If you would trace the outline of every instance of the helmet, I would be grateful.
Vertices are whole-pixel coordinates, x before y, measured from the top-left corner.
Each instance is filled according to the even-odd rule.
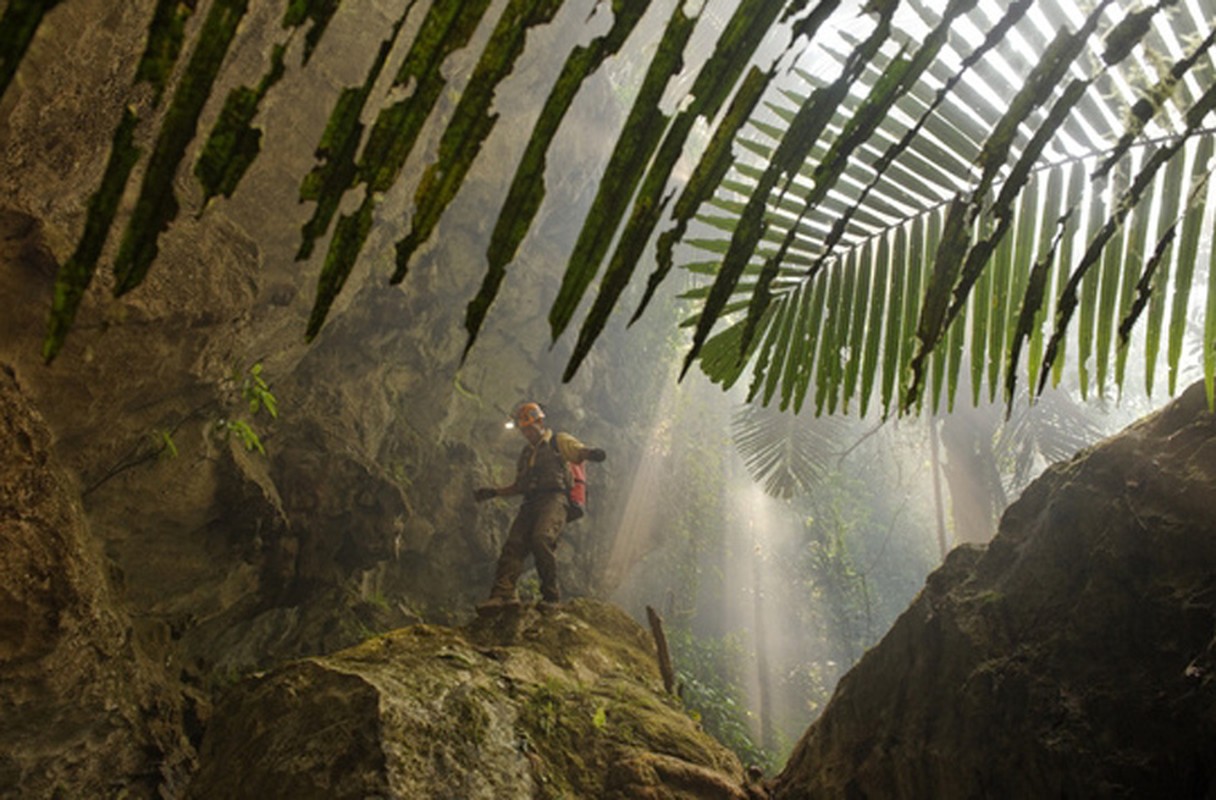
[[[544,411],[538,403],[532,402],[524,402],[517,406],[512,415],[513,421],[517,427],[522,428],[540,424],[544,420],[545,416]]]

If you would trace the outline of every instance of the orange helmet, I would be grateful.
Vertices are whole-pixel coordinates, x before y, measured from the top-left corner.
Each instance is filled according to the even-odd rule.
[[[538,403],[532,402],[524,402],[517,406],[514,411],[512,416],[516,427],[523,428],[539,424],[544,420],[545,416],[544,411]]]

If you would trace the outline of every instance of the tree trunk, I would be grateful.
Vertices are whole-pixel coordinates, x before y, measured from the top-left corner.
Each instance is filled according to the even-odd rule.
[[[943,469],[949,489],[955,538],[958,542],[987,543],[994,535],[997,521],[1006,504],[993,449],[993,440],[999,419],[1000,406],[992,405],[984,408],[959,410],[944,419],[940,439],[947,455]]]

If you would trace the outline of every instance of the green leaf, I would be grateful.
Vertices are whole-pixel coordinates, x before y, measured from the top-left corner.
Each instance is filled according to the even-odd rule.
[[[1061,30],[1039,59],[1005,112],[984,143],[978,162],[983,171],[975,192],[976,197],[983,197],[1007,160],[1019,127],[1025,123],[1033,111],[1050,99],[1073,65],[1112,0],[1101,0],[1091,12],[1083,25],[1074,32]]]
[[[849,354],[845,369],[843,391],[843,410],[847,413],[849,401],[855,396],[862,364],[866,356],[865,346],[865,331],[870,318],[869,307],[871,300],[871,252],[874,244],[868,240],[860,251],[852,251],[850,268],[856,272],[856,285],[851,302],[852,330],[845,339],[849,344]]]
[[[1115,386],[1121,395],[1124,383],[1130,328],[1134,325],[1152,293],[1152,286],[1158,267],[1165,253],[1161,250],[1151,255],[1146,252],[1150,223],[1155,213],[1152,191],[1143,197],[1132,213],[1131,225],[1126,226],[1125,255],[1121,265],[1122,283],[1119,289],[1119,301],[1116,318],[1123,321],[1118,325],[1118,340],[1116,345]],[[1152,379],[1146,374],[1146,386],[1151,393]],[[1159,331],[1149,331],[1152,339],[1159,340]]]
[[[367,238],[379,196],[395,184],[427,118],[448,84],[440,68],[447,56],[466,45],[487,9],[490,0],[466,0],[460,3],[437,3],[431,5],[394,80],[395,87],[412,84],[413,92],[409,97],[381,110],[369,135],[357,167],[358,179],[367,185],[358,213],[340,219],[332,239],[318,283],[317,294],[307,327],[306,338],[311,341],[317,335],[361,252]]]
[[[838,267],[829,271],[826,277],[827,295],[824,320],[820,327],[816,360],[815,385],[816,417],[821,415],[832,392],[839,363],[839,345],[837,335],[839,328],[837,321],[842,305],[844,290],[843,269]]]
[[[1059,255],[1055,262],[1056,277],[1054,295],[1058,298],[1057,307],[1065,296],[1072,262],[1073,243],[1080,229],[1082,204],[1087,184],[1084,166],[1079,162],[1075,162],[1070,173],[1066,217],[1060,220],[1061,236]],[[1038,387],[1040,392],[1050,374],[1053,386],[1058,386],[1062,378],[1064,361],[1065,343],[1062,338],[1058,343],[1059,358],[1054,365],[1043,356],[1040,361],[1042,365]]]
[[[217,195],[231,197],[248,168],[261,152],[262,132],[253,127],[253,121],[270,89],[283,77],[285,70],[283,58],[286,50],[285,45],[276,45],[273,49],[269,71],[255,88],[241,87],[230,92],[193,171],[204,189],[203,201],[204,205]]]
[[[787,133],[759,180],[755,193],[750,197],[714,285],[714,290],[706,303],[684,366],[685,372],[697,355],[700,345],[708,335],[722,306],[731,294],[741,272],[750,259],[765,230],[765,208],[770,194],[784,177],[788,180],[798,171],[799,165],[827,125],[835,108],[840,104],[857,74],[885,39],[889,24],[889,9],[864,45],[854,51],[842,75],[829,87],[815,92],[810,103],[800,108]],[[745,343],[770,300],[768,287],[777,272],[782,256],[791,241],[788,235],[778,253],[766,259],[759,286],[753,297],[744,334]],[[807,207],[815,202],[808,197]]]
[[[174,68],[180,56],[185,38],[185,26],[195,10],[195,4],[182,2],[178,0],[158,0],[150,23],[144,51],[136,68],[136,80],[150,84],[154,91],[153,105],[159,105]],[[10,4],[10,10],[25,5],[42,5],[48,9],[58,4],[58,0],[50,2]],[[0,20],[0,30],[10,30],[7,10],[4,18]],[[9,52],[7,44],[1,52]],[[4,84],[0,83],[0,92]]]
[[[790,343],[793,336],[799,303],[796,302],[797,293],[783,295],[777,303],[778,309],[777,319],[769,333],[770,338],[774,338],[775,346],[770,356],[771,362],[762,400],[762,405],[769,405],[780,383],[784,365],[790,355]]]
[[[1048,224],[1044,224],[1036,248],[1036,260],[1026,276],[1023,288],[1012,297],[1021,299],[1009,336],[1004,385],[1007,414],[1011,413],[1015,393],[1017,372],[1023,343],[1030,339],[1032,343],[1028,359],[1027,372],[1029,385],[1035,385],[1040,364],[1041,348],[1034,345],[1035,336],[1041,345],[1042,324],[1045,317],[1045,302],[1052,266],[1055,261],[1059,244],[1066,229],[1072,209],[1062,209],[1063,185],[1066,176],[1063,169],[1053,169],[1046,178],[1048,186],[1042,201],[1040,217],[1046,222],[1055,214],[1059,215],[1054,229]],[[1029,221],[1032,225],[1035,216],[1027,213],[1029,209],[1023,212],[1020,224]],[[1029,258],[1030,254],[1023,251],[1023,257]]]
[[[467,356],[506,275],[506,267],[514,257],[544,199],[547,152],[566,114],[585,80],[609,57],[617,52],[633,30],[648,6],[648,2],[614,2],[613,7],[613,23],[610,30],[587,45],[574,48],[568,56],[536,122],[496,221],[487,251],[488,268],[478,292],[466,309],[465,327],[468,334],[462,360]]]
[[[944,331],[947,310],[961,271],[970,236],[970,228],[967,223],[970,204],[960,196],[955,198],[950,205],[932,261],[932,269],[928,280],[925,297],[915,333],[916,350],[910,362],[912,373],[910,388],[911,394],[904,398],[904,406],[909,406],[919,392],[924,363],[937,344]]]
[[[203,24],[198,43],[178,85],[161,125],[160,131],[145,172],[141,188],[114,262],[115,296],[125,294],[140,284],[157,256],[159,236],[176,217],[179,209],[174,190],[176,174],[187,147],[196,134],[198,119],[209,97],[221,66],[247,10],[247,0],[215,0]]]
[[[1189,302],[1196,262],[1199,256],[1199,244],[1206,208],[1206,193],[1200,190],[1210,178],[1211,161],[1216,137],[1210,134],[1201,138],[1195,153],[1191,180],[1192,190],[1192,202],[1188,204],[1179,250],[1168,336],[1169,393],[1175,393],[1185,333],[1189,317]],[[1171,173],[1176,161],[1181,171],[1182,159],[1175,157],[1166,174]],[[1155,339],[1146,344],[1148,351],[1155,351]],[[1164,305],[1164,291],[1157,290],[1153,298],[1160,296]],[[1146,368],[1146,380],[1153,365],[1151,361]],[[1166,186],[1179,187],[1180,183],[1169,183],[1168,176]],[[1176,198],[1178,192],[1171,192]],[[1151,331],[1157,326],[1150,326]]]
[[[363,137],[364,128],[361,119],[372,91],[382,74],[411,7],[411,2],[393,25],[390,35],[380,44],[362,86],[343,89],[331,112],[315,154],[318,161],[302,182],[299,195],[301,201],[313,201],[317,204],[312,215],[301,230],[301,242],[295,258],[300,261],[311,257],[317,239],[325,234],[347,190],[353,188],[359,173],[356,156]]]
[[[887,236],[879,238],[869,268],[873,274],[871,282],[871,295],[868,309],[869,315],[866,324],[865,352],[861,379],[862,383],[859,413],[863,417],[867,414],[869,402],[879,366],[879,358],[888,285],[888,265],[890,261],[890,247]]]
[[[356,259],[370,232],[373,216],[374,202],[369,194],[355,214],[342,216],[338,221],[317,286],[316,295],[306,331],[307,340],[311,341],[318,334],[326,319],[334,301],[348,278]]]
[[[663,113],[659,102],[669,82],[682,68],[684,50],[696,26],[697,17],[686,15],[684,4],[676,4],[614,149],[580,232],[549,314],[551,336],[555,341],[568,325],[601,263],[627,209],[647,164],[667,127],[669,117]]]
[[[890,412],[900,365],[900,358],[903,345],[902,333],[903,329],[903,314],[905,310],[905,289],[908,279],[907,265],[909,258],[906,226],[896,230],[890,259],[895,268],[891,275],[888,300],[884,341],[884,353],[882,371],[882,404],[884,417]]]
[[[899,335],[900,344],[898,386],[899,398],[909,398],[913,392],[911,367],[916,345],[916,329],[922,303],[922,277],[927,271],[929,257],[926,251],[926,218],[922,215],[912,220],[911,237],[904,264],[907,274],[903,297],[905,305],[902,315],[902,329]],[[901,411],[912,407],[913,402],[901,403]],[[919,402],[919,393],[912,401]]]
[[[930,32],[911,60],[893,60],[876,81],[875,88],[859,110],[851,116],[840,138],[869,136],[881,120],[887,116],[895,102],[925,71],[940,52],[954,21],[976,6],[975,0],[957,0],[948,5],[939,22]],[[823,245],[825,256],[833,251],[853,217],[863,209],[865,200],[875,188],[886,171],[900,154],[906,151],[932,109],[945,97],[942,93],[917,122],[898,142],[888,147],[875,165],[875,174],[856,202],[837,218]]]
[[[821,482],[828,473],[831,462],[844,447],[844,427],[839,421],[823,419],[808,423],[792,414],[758,406],[742,406],[731,420],[732,439],[750,475],[770,496],[787,499],[805,494]]]
[[[949,326],[947,336],[946,397],[946,405],[947,411],[953,411],[956,400],[959,380],[966,352],[967,330],[968,323],[966,305],[956,316]],[[936,402],[934,412],[939,411]]]
[[[1186,128],[1182,135],[1154,151],[1139,170],[1130,187],[1119,200],[1110,217],[1106,218],[1097,234],[1093,238],[1065,287],[1056,316],[1056,325],[1047,349],[1046,363],[1053,363],[1057,353],[1059,341],[1063,339],[1076,303],[1077,287],[1101,256],[1104,248],[1117,231],[1130,210],[1153,184],[1158,170],[1180,151],[1190,135],[1199,129],[1206,117],[1216,109],[1216,84],[1208,86],[1200,97],[1186,112]],[[1085,380],[1082,372],[1082,392],[1084,397]]]
[[[1105,397],[1106,386],[1113,331],[1118,315],[1118,298],[1125,256],[1126,226],[1121,225],[1115,233],[1121,234],[1106,245],[1101,263],[1096,324],[1095,368],[1098,397]],[[1120,195],[1125,189],[1127,177],[1122,170],[1117,170],[1111,185],[1113,191]]]
[[[793,340],[790,350],[790,356],[785,363],[784,374],[781,379],[782,395],[780,407],[783,411],[789,408],[792,401],[796,403],[797,388],[803,375],[809,375],[811,363],[814,356],[814,344],[817,328],[811,328],[810,319],[815,310],[812,306],[814,291],[809,282],[803,282],[790,295],[788,301],[792,306],[797,306],[797,314],[793,322]],[[800,406],[796,406],[795,411],[800,410]]]
[[[374,192],[386,192],[394,185],[422,130],[424,123],[448,85],[441,68],[450,55],[466,46],[487,10],[490,0],[465,0],[460,3],[435,3],[431,5],[393,81],[394,87],[412,87],[410,96],[381,109],[370,133],[359,163],[359,177]]]
[[[1005,320],[1001,340],[1001,353],[1011,353],[1018,326],[1021,308],[1016,299],[1025,297],[1038,250],[1037,235],[1038,206],[1040,199],[1036,186],[1027,188],[1023,195],[1014,223],[1015,229],[1014,236],[1013,259],[1011,265],[1010,285],[1005,304]],[[1006,360],[1000,359],[996,365],[997,378],[993,381],[999,384],[1001,368],[1006,366]],[[1007,385],[1005,397],[1012,397],[1013,385]]]
[[[306,35],[303,56],[303,61],[306,65],[333,17],[339,10],[342,0],[289,0],[289,4],[282,23],[284,27],[297,27],[310,20],[313,24]],[[413,0],[408,0],[405,14],[413,4]]]
[[[615,304],[628,282],[645,246],[649,241],[666,201],[660,198],[681,155],[689,134],[698,118],[711,119],[716,116],[775,20],[783,4],[770,0],[742,0],[724,29],[711,55],[698,74],[691,91],[691,99],[679,112],[666,133],[655,157],[648,169],[632,213],[623,231],[590,316],[580,335],[580,341],[566,374],[572,374],[601,329],[607,314]]]
[[[721,384],[724,390],[731,388],[746,369],[748,364],[753,356],[761,338],[771,322],[774,314],[770,313],[762,322],[762,326],[749,351],[741,352],[743,322],[739,322],[725,329],[708,340],[703,350],[703,355],[699,362],[701,369],[711,381]]]
[[[139,121],[132,108],[126,108],[114,135],[105,172],[100,185],[89,201],[84,230],[73,254],[59,269],[54,286],[51,313],[42,353],[45,361],[49,364],[60,351],[72,326],[81,301],[95,273],[99,259],[131,172],[140,157],[140,151],[134,144],[134,133]]]
[[[1176,62],[1169,70],[1162,74],[1157,83],[1141,96],[1131,109],[1127,128],[1095,172],[1095,177],[1102,177],[1107,173],[1113,164],[1123,157],[1133,144],[1141,135],[1147,123],[1163,110],[1167,102],[1176,91],[1180,80],[1189,72],[1204,54],[1216,44],[1216,29],[1213,29],[1204,40],[1185,57]]]
[[[1099,273],[1084,275],[1081,287],[1080,315],[1078,333],[1078,373],[1082,398],[1087,400],[1090,380],[1090,359],[1094,351],[1094,345],[1096,325],[1096,313],[1099,283]],[[1093,242],[1102,230],[1102,223],[1109,205],[1102,191],[1095,187],[1090,206],[1090,230],[1087,238]],[[1059,309],[1067,308],[1065,304],[1061,302]],[[1048,356],[1052,355],[1049,342]]]
[[[800,412],[807,397],[812,380],[816,374],[815,370],[819,339],[822,335],[823,321],[826,315],[826,307],[828,291],[828,281],[826,275],[821,272],[808,280],[810,286],[806,291],[810,296],[809,315],[804,333],[806,337],[805,355],[797,373],[794,397],[794,413]]]
[[[404,279],[414,254],[430,237],[445,210],[455,197],[486,139],[496,124],[499,115],[490,112],[498,86],[510,74],[517,59],[523,51],[529,29],[550,22],[562,6],[563,0],[509,0],[451,116],[439,142],[436,160],[424,172],[414,193],[414,209],[408,232],[396,245],[396,268],[390,280],[394,285]]]
[[[979,406],[987,352],[989,321],[992,315],[993,301],[993,270],[985,270],[980,274],[970,295],[972,305],[969,359],[972,405]]]

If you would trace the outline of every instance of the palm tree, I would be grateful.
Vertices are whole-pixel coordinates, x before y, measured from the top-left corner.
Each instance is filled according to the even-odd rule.
[[[818,413],[880,406],[884,414],[952,404],[966,363],[974,401],[1002,390],[1011,399],[1019,374],[1037,391],[1060,377],[1066,349],[1079,370],[1082,389],[1123,386],[1131,327],[1145,319],[1144,374],[1151,390],[1163,337],[1172,391],[1191,306],[1206,307],[1204,361],[1210,394],[1216,369],[1216,288],[1211,280],[1206,300],[1191,297],[1205,240],[1216,86],[1213,80],[1214,0],[1013,0],[785,0],[741,0],[726,20],[679,1],[600,0],[593,12],[612,16],[601,35],[569,51],[541,111],[487,244],[485,277],[465,316],[470,348],[544,197],[545,156],[583,83],[643,30],[638,22],[650,12],[668,15],[565,271],[549,320],[553,338],[561,337],[599,279],[565,374],[574,374],[654,244],[655,260],[635,320],[682,256],[681,268],[705,281],[687,294],[697,304],[688,359],[727,387],[750,371],[751,399],[801,410],[811,393]],[[301,260],[329,235],[307,335],[317,336],[375,224],[378,199],[401,181],[403,167],[426,125],[442,125],[437,158],[417,182],[408,230],[396,247],[395,283],[403,278],[457,191],[495,122],[494,92],[527,47],[529,29],[547,24],[578,0],[508,0],[494,21],[489,0],[421,3],[404,0],[363,81],[340,94],[299,195],[315,209],[301,233]],[[116,123],[111,157],[76,251],[59,272],[45,355],[55,357],[120,213],[123,191],[143,157],[134,143],[139,126],[160,124],[112,266],[119,295],[139,285],[156,261],[158,236],[179,214],[174,182],[247,10],[246,0],[158,1],[133,81],[151,85],[160,108],[146,121],[129,109]],[[233,91],[214,120],[194,168],[206,198],[231,195],[263,144],[254,123],[261,103],[288,69],[305,69],[342,0],[292,0],[260,82]],[[0,94],[6,89],[52,1],[9,0],[0,19]],[[442,67],[447,56],[466,47],[479,26],[493,27],[451,114],[433,114],[440,97],[454,92]],[[662,101],[700,24],[717,29],[716,43],[675,111]],[[714,131],[686,183],[671,177],[698,120]],[[789,46],[776,57],[764,50],[783,35]],[[305,28],[303,48],[291,49],[293,34]]]

